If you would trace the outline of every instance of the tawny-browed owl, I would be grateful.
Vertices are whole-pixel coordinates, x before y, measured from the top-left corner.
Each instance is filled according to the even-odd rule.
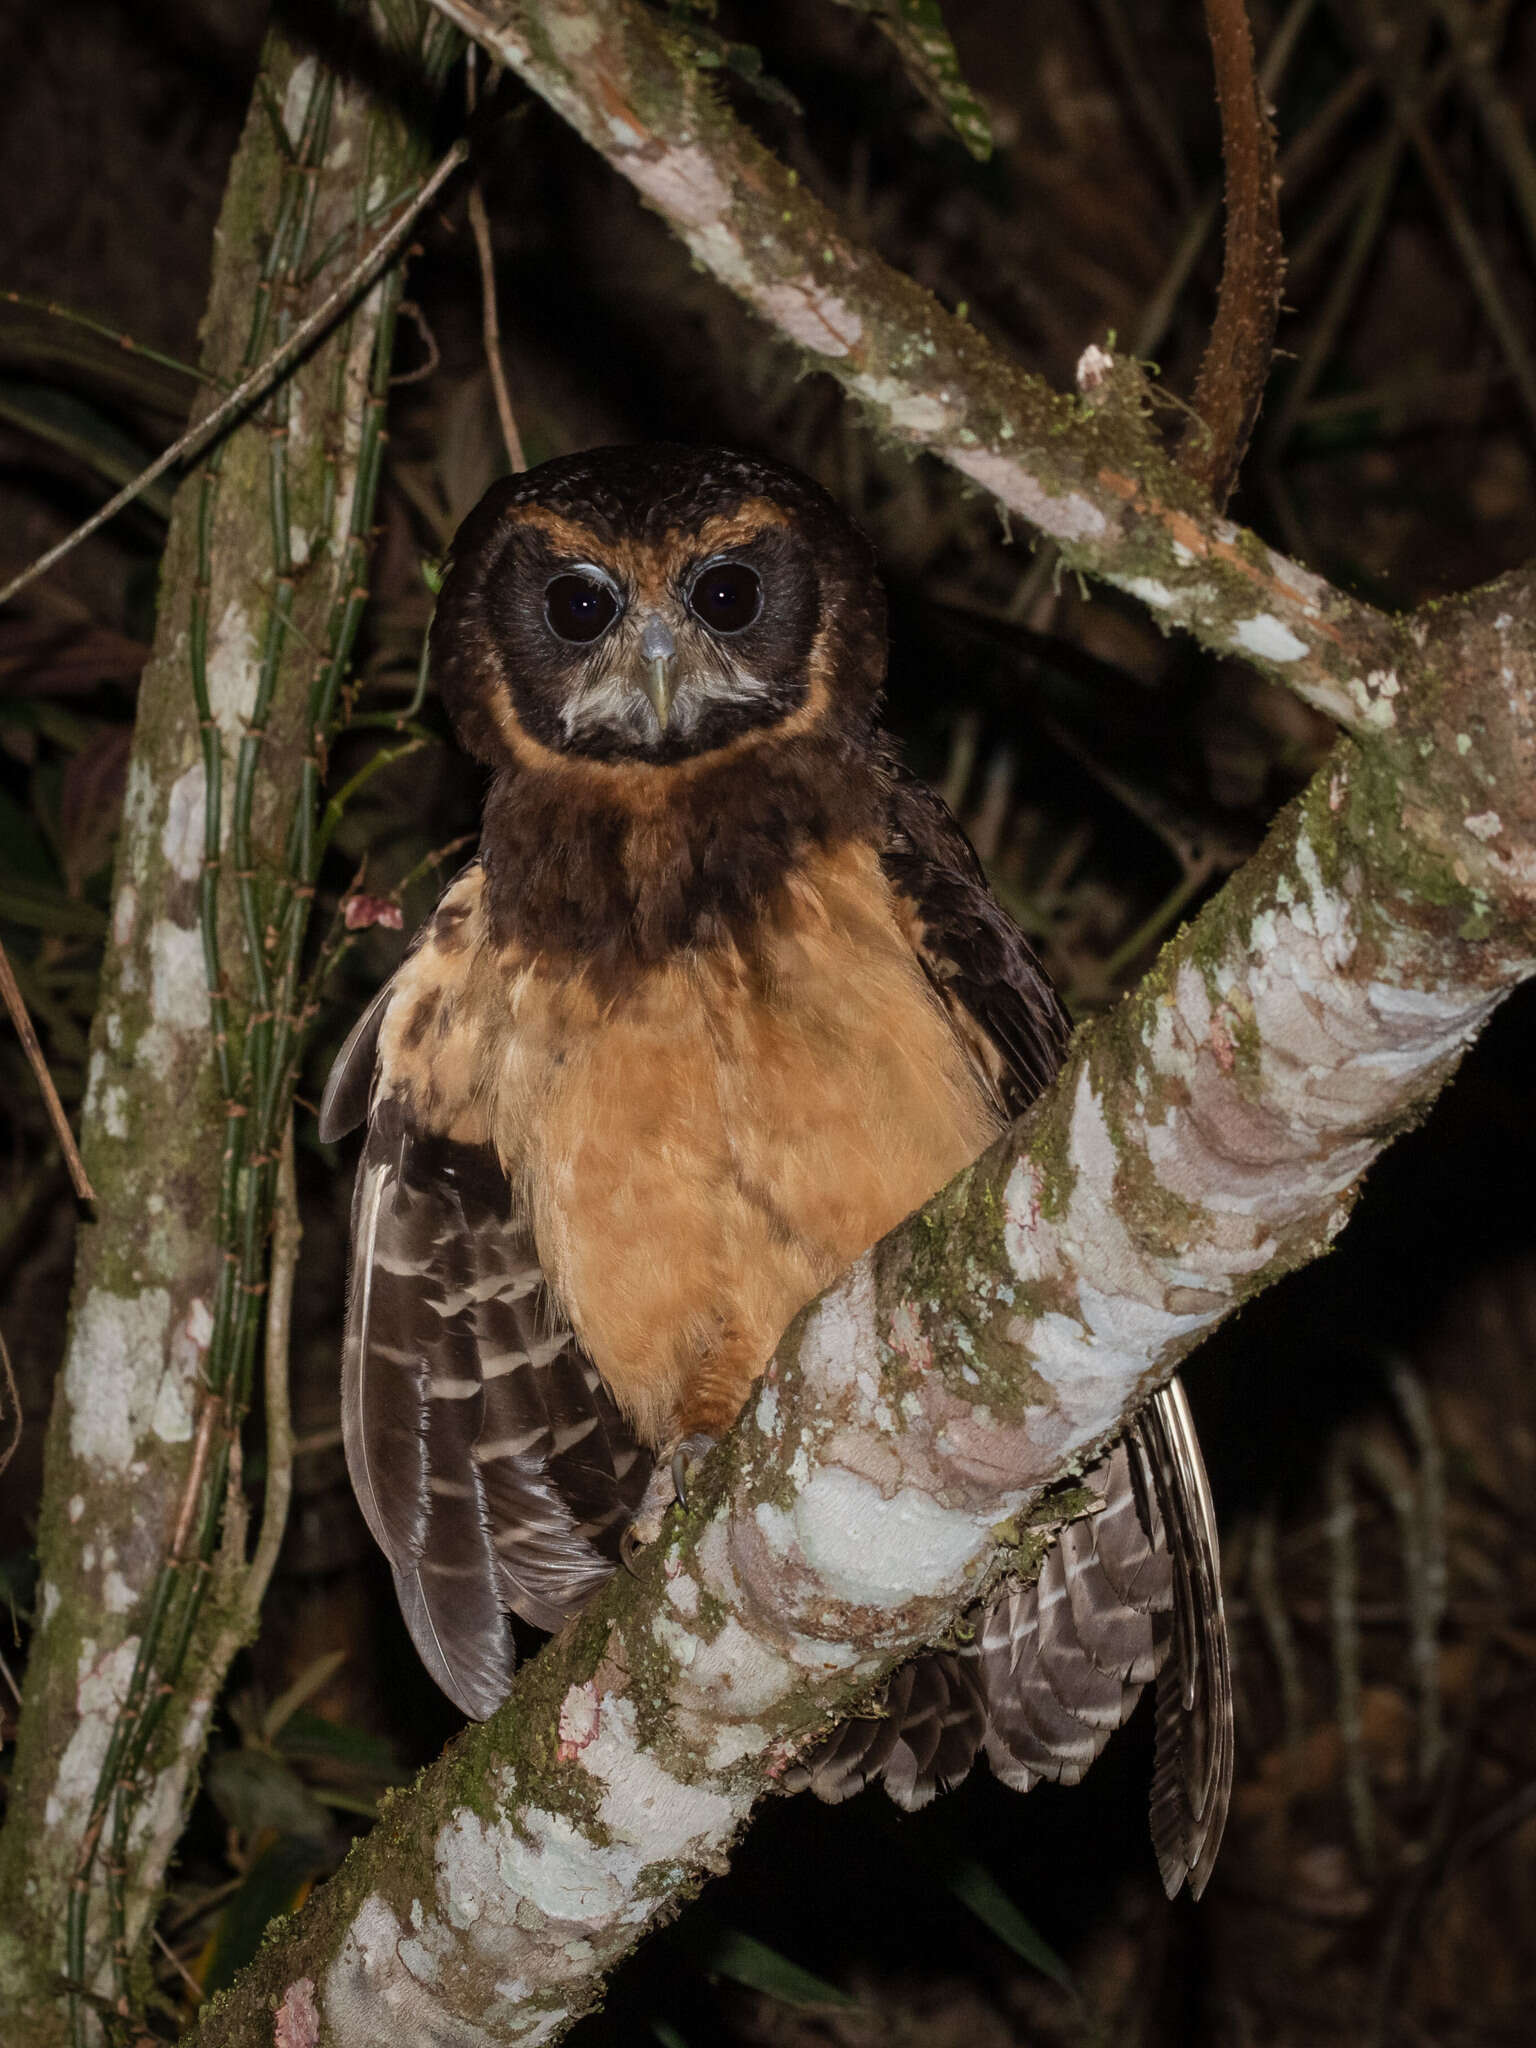
[[[514,1658],[506,1611],[556,1629],[608,1578],[642,1503],[652,1515],[680,1445],[693,1448],[729,1427],[796,1311],[985,1148],[1052,1078],[1068,1031],[1054,992],[942,803],[902,769],[876,721],[885,666],[884,605],[870,546],[819,487],[775,463],[716,450],[642,445],[561,458],[494,486],[458,533],[432,632],[432,669],[460,741],[493,771],[479,856],[451,885],[403,964],[348,1038],[320,1112],[326,1139],[368,1121],[357,1181],[342,1401],[347,1458],[364,1515],[392,1565],[406,1622],[431,1673],[466,1714],[487,1716],[505,1694]],[[1009,1784],[1078,1778],[1160,1673],[1153,1835],[1165,1884],[1204,1886],[1222,1829],[1231,1772],[1230,1701],[1213,1520],[1198,1444],[1177,1384],[1157,1396],[1090,1479],[1104,1507],[1063,1530],[1036,1585],[1004,1592],[978,1617],[969,1649],[928,1654],[896,1673],[880,1712],[848,1721],[794,1775],[832,1800],[878,1778],[906,1806],[963,1777],[980,1750]]]

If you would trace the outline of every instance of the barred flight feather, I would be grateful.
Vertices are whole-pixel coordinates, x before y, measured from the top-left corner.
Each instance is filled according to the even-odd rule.
[[[394,1574],[402,1612],[425,1665],[463,1712],[484,1719],[503,1699],[515,1664],[507,1610],[544,1630],[561,1627],[612,1574],[620,1537],[644,1487],[651,1465],[568,1326],[556,1317],[529,1233],[515,1216],[511,1186],[490,1148],[459,1143],[415,1130],[408,1108],[373,1071],[386,1005],[377,1000],[348,1041],[327,1088],[321,1134],[339,1136],[362,1098],[357,1069],[364,1067],[375,1090],[354,1199],[352,1276],[343,1360],[343,1437],[357,1498]]]

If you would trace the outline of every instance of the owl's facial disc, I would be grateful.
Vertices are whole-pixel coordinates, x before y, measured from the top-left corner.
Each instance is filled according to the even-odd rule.
[[[536,736],[564,751],[604,759],[628,758],[661,765],[721,746],[744,731],[778,722],[803,702],[807,686],[806,665],[820,609],[814,568],[803,546],[775,527],[726,552],[701,553],[676,544],[649,561],[635,551],[612,560],[547,558],[538,571],[538,609],[544,653],[530,663],[526,627],[514,635],[521,656],[511,672],[519,716]]]
[[[784,752],[868,733],[884,676],[884,604],[871,547],[819,485],[753,454],[664,444],[588,450],[494,483],[458,531],[432,630],[432,669],[456,732],[469,751],[496,768],[532,768],[551,754],[635,768],[641,785],[657,770],[722,754],[721,769],[790,758]]]

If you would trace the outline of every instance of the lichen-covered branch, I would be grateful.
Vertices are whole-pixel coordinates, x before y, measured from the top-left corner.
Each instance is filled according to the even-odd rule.
[[[1363,745],[1345,739],[1310,788],[1282,814],[1261,853],[1165,952],[1144,984],[1115,1012],[1079,1034],[1058,1083],[1019,1127],[854,1267],[790,1328],[749,1410],[692,1490],[688,1515],[663,1534],[639,1583],[620,1576],[590,1613],[523,1671],[499,1715],[465,1733],[199,2025],[198,2048],[253,2048],[261,2041],[375,2048],[410,2038],[472,2044],[551,2041],[599,1996],[604,1974],[680,1896],[722,1867],[734,1838],[790,1757],[970,1599],[1047,1484],[1075,1466],[1237,1305],[1323,1249],[1343,1226],[1370,1162],[1432,1100],[1499,999],[1536,968],[1536,609],[1528,576],[1450,606],[1396,651],[1421,713]]]
[[[1059,394],[997,353],[981,335],[916,284],[849,239],[830,212],[732,115],[691,55],[687,33],[631,0],[432,0],[432,4],[514,70],[579,131],[674,229],[697,260],[850,392],[882,433],[939,456],[1057,543],[1066,562],[1140,597],[1165,625],[1186,628],[1210,648],[1248,660],[1350,730],[1367,730],[1383,716],[1382,679],[1391,673],[1391,622],[1217,515],[1204,492],[1165,455],[1146,417],[1146,387],[1136,366],[1093,348],[1084,358],[1082,394]]]
[[[329,711],[348,661],[367,560],[394,284],[377,283],[242,429],[211,449],[177,495],[163,569],[155,652],[141,684],[81,1133],[99,1211],[81,1230],[67,1348],[50,1425],[40,1529],[38,1606],[0,1854],[0,2037],[38,2047],[99,2037],[92,2000],[132,2021],[154,1905],[184,1820],[214,1700],[251,1623],[236,1442],[265,1308],[268,1223],[301,1023],[294,977],[313,884],[310,826]],[[219,222],[203,353],[210,384],[226,387],[324,300],[378,231],[421,156],[411,117],[277,33],[270,40]],[[436,16],[393,5],[373,26],[405,35],[425,90],[433,49],[455,40]]]

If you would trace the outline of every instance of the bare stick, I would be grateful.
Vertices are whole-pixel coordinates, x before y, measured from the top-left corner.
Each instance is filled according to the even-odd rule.
[[[260,1533],[241,1591],[241,1605],[248,1628],[252,1627],[271,1578],[286,1529],[291,1496],[294,1449],[289,1390],[289,1365],[291,1308],[298,1255],[303,1233],[297,1206],[292,1115],[284,1131],[278,1166],[264,1353],[265,1433],[267,1470]]]
[[[2,943],[0,943],[0,989],[18,1036],[37,1080],[77,1196],[82,1201],[95,1202],[94,1190],[86,1174],[68,1119],[54,1085],[20,989]]]
[[[14,1413],[14,1423],[9,1440],[0,1450],[0,1475],[4,1472],[20,1443],[22,1434],[21,1402],[8,1349],[0,1333],[0,1386]]]
[[[0,605],[11,599],[73,551],[166,472],[205,447],[273,385],[338,318],[400,248],[413,224],[468,155],[468,145],[462,138],[449,149],[388,231],[378,239],[320,306],[294,330],[289,339],[234,388],[209,414],[175,441],[159,457],[80,526],[0,588]]]
[[[501,433],[511,472],[521,472],[527,464],[510,398],[501,347],[493,249],[489,221],[480,180],[477,176],[470,185],[467,201],[467,213],[475,243],[480,275],[483,347],[493,391]],[[465,87],[468,112],[474,114],[477,97],[477,47],[471,42],[467,54]]]
[[[501,351],[493,255],[488,217],[479,180],[471,184],[468,195],[468,215],[477,250],[481,278],[482,338],[504,445],[512,472],[524,470],[526,461],[510,399]]]

